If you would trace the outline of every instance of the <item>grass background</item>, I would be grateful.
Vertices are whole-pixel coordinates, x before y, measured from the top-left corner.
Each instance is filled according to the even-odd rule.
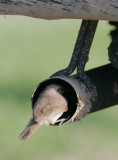
[[[0,160],[61,160],[98,160],[103,159],[112,160],[110,159],[118,160],[118,111],[117,106],[101,111],[95,113],[87,116],[79,122],[62,126],[60,130],[59,127],[45,126],[40,127],[27,141],[21,142],[18,138],[32,114],[30,101],[31,95],[36,85],[43,80],[47,78],[58,70],[65,68],[68,65],[73,49],[77,36],[81,21],[79,20],[60,20],[50,21],[19,16],[0,16],[0,128]],[[90,56],[86,69],[93,68],[108,63],[107,48],[110,42],[109,32],[112,28],[107,22],[103,21],[99,23],[95,38],[91,49]]]

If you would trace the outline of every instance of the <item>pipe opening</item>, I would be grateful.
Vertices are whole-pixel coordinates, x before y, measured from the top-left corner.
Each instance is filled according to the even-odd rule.
[[[62,114],[62,115],[58,120],[63,118],[66,120],[62,123],[64,123],[70,119],[71,119],[71,118],[74,114],[76,112],[78,100],[76,91],[75,90],[71,84],[65,80],[60,78],[54,78],[56,77],[49,79],[48,79],[39,84],[35,90],[34,91],[34,92],[32,96],[32,110],[33,108],[33,107],[36,102],[36,101],[40,95],[42,91],[43,91],[45,87],[51,84],[56,84],[61,85],[64,89],[64,93],[62,95],[66,98],[68,105],[68,110]],[[59,125],[60,122],[56,123],[53,125]]]

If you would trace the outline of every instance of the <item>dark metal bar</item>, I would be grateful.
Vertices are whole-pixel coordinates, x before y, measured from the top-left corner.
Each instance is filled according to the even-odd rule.
[[[89,78],[85,73],[84,71],[86,63],[88,59],[88,57],[92,42],[94,37],[98,22],[96,19],[96,21],[90,20],[83,20],[82,23],[78,36],[74,49],[72,57],[68,67],[67,68],[57,72],[50,77],[57,76],[66,75],[70,75],[75,69],[77,66],[77,73],[79,77],[79,78],[86,86],[90,92],[91,94],[91,98],[94,102],[95,101],[97,94],[96,95],[96,90],[94,86]]]
[[[78,57],[77,73],[81,81],[86,85],[88,89],[91,93],[92,99],[95,100],[97,95],[96,94],[95,88],[88,76],[86,75],[84,71],[86,63],[87,63],[88,59],[89,53],[92,43],[95,33],[97,27],[98,21],[89,21],[89,26],[87,32],[87,34],[85,38],[83,46],[81,52],[79,59]]]
[[[85,66],[85,65],[88,59],[88,56],[90,49],[93,39],[96,29],[98,22],[98,21],[87,20],[83,20],[81,25],[80,29],[76,42],[73,53],[72,57],[68,66],[68,67],[60,71],[59,71],[52,75],[52,76],[69,75],[73,73],[76,67],[77,67],[78,74],[81,74],[81,76],[84,70]],[[85,79],[84,77],[83,79]]]
[[[116,28],[114,29],[110,32],[110,33],[112,40],[112,41],[108,48],[108,53],[109,59],[113,66],[118,69],[118,22],[108,22]]]
[[[85,40],[88,32],[89,24],[90,26],[90,21],[88,20],[83,20],[81,25],[80,29],[76,42],[73,53],[72,57],[69,64],[67,68],[64,69],[59,71],[52,75],[53,76],[68,75],[72,74],[77,66],[79,60],[80,60],[82,48],[84,47]]]
[[[98,111],[112,106],[118,104],[118,70],[115,68],[110,64],[100,67],[87,71],[86,72],[86,73],[91,79],[93,83],[96,87],[97,93],[97,100],[94,102],[92,102],[92,107],[90,113]]]
[[[37,99],[45,87],[51,84],[57,84],[63,87],[65,91],[65,92],[61,94],[67,99],[68,103],[68,111],[64,113],[63,114],[60,118],[60,119],[64,118],[67,123],[72,121],[76,121],[79,120],[85,116],[86,114],[98,111],[102,109],[104,109],[114,105],[118,104],[118,70],[115,68],[110,64],[87,71],[86,72],[87,76],[89,76],[91,78],[92,82],[96,87],[97,95],[97,99],[94,101],[93,102],[90,98],[90,93],[89,93],[87,88],[81,83],[78,75],[68,76],[59,76],[50,78],[40,83],[36,88],[32,96],[32,109],[34,109],[34,103],[35,105]],[[80,108],[84,103],[84,106],[81,110]],[[79,81],[75,80],[78,79]]]
[[[118,34],[118,22],[111,21],[108,23],[115,27],[114,29],[110,31],[110,35],[113,41],[117,36]]]
[[[97,27],[98,21],[89,21],[89,24],[86,37],[85,38],[83,46],[81,51],[81,55],[79,56],[77,69],[77,73],[80,74],[81,74],[82,71],[83,73],[87,60],[88,62],[88,57],[89,53],[92,43],[95,33]]]

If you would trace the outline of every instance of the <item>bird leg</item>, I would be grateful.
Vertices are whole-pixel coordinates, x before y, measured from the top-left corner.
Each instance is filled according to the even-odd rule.
[[[58,120],[54,123],[56,123],[60,122],[59,125],[60,125],[67,119],[63,118]]]

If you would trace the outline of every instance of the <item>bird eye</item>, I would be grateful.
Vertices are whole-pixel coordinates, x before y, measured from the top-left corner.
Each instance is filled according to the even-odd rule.
[[[60,88],[57,89],[57,90],[60,94],[64,93],[65,89],[62,87]]]

